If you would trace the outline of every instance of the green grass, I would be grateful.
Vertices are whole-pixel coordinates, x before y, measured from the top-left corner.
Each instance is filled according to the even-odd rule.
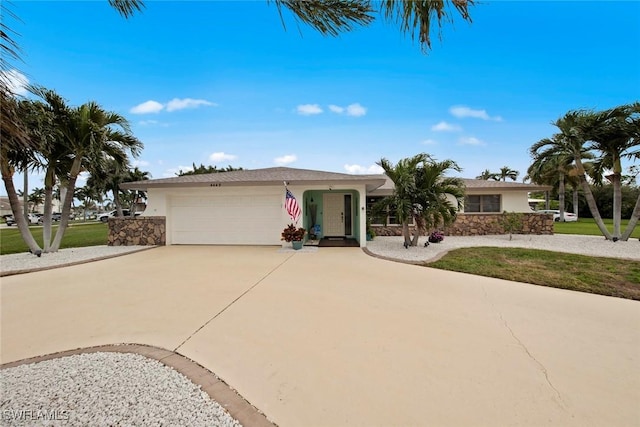
[[[611,258],[595,257],[549,251],[515,248],[476,247],[453,250],[436,262],[424,264],[429,267],[521,282],[629,299],[640,300],[640,263],[636,261]]]
[[[600,237],[602,235],[594,220],[590,218],[579,218],[577,222],[554,222],[554,233],[561,234],[599,235]],[[630,238],[632,239],[636,239],[640,238],[640,224],[634,230]],[[604,222],[610,232],[613,230],[613,223],[612,219],[604,219]],[[621,232],[624,232],[625,228],[628,223],[628,220],[621,220]]]
[[[106,223],[95,222],[74,223],[69,226],[66,231],[61,244],[61,248],[83,247],[87,246],[106,245],[108,237],[108,227]],[[28,252],[28,247],[24,242],[17,226],[13,226],[0,229],[0,255],[24,252]],[[42,234],[43,228],[40,226],[29,227],[37,242],[42,246]],[[54,225],[52,233],[53,236],[58,227]]]

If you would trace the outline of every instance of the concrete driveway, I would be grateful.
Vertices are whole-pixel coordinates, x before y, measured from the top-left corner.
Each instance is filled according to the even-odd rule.
[[[494,426],[498,425],[623,426],[640,425],[640,306],[638,302],[504,281],[391,262],[369,257],[357,248],[325,248],[313,253],[283,253],[272,247],[247,247],[169,246],[82,265],[2,278],[1,288],[1,363],[75,348],[118,343],[142,343],[177,351],[213,371],[280,426]]]

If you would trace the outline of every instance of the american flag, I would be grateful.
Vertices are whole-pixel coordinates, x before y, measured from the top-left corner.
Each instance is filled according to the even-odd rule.
[[[287,188],[286,193],[285,208],[288,213],[293,221],[297,222],[299,218],[301,213],[301,209],[297,201],[291,192]]]

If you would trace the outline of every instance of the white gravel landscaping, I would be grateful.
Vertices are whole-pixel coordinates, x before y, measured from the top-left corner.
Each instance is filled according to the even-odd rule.
[[[138,251],[151,248],[148,246],[114,246],[101,245],[93,246],[64,249],[50,253],[43,253],[40,257],[28,252],[0,256],[0,272],[3,274],[26,270],[32,270],[45,269],[58,266],[69,265],[80,263],[91,260],[116,256]]]
[[[237,427],[242,425],[230,416],[222,406],[210,399],[208,395],[183,375],[159,362],[136,354],[107,352],[74,355],[0,370],[0,388],[3,392],[0,402],[1,426],[45,425],[50,426],[212,426]]]
[[[367,242],[367,250],[376,255],[388,258],[413,262],[420,262],[436,260],[450,250],[459,248],[483,246],[500,247],[515,247],[546,250],[596,256],[632,259],[640,260],[640,241],[633,239],[615,242],[609,241],[601,236],[593,236],[557,234],[553,235],[514,235],[511,241],[508,235],[474,236],[446,236],[442,242],[425,247],[424,243],[428,241],[426,236],[421,237],[418,246],[404,249],[402,237],[388,237],[378,236],[373,241]]]

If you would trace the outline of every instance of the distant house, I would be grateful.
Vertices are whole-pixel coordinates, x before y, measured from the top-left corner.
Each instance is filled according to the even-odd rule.
[[[164,244],[214,244],[279,245],[282,230],[285,225],[292,222],[284,208],[285,200],[285,184],[295,197],[302,211],[298,224],[321,238],[353,238],[362,247],[366,246],[366,216],[373,203],[393,191],[393,183],[384,175],[357,175],[281,167],[246,170],[148,180],[121,184],[122,189],[147,191],[147,208],[138,221],[155,219],[155,227],[163,227]],[[547,188],[528,184],[498,182],[466,179],[467,195],[462,215],[493,215],[504,211],[529,212],[528,192]],[[386,220],[386,229],[401,228],[391,213]]]

